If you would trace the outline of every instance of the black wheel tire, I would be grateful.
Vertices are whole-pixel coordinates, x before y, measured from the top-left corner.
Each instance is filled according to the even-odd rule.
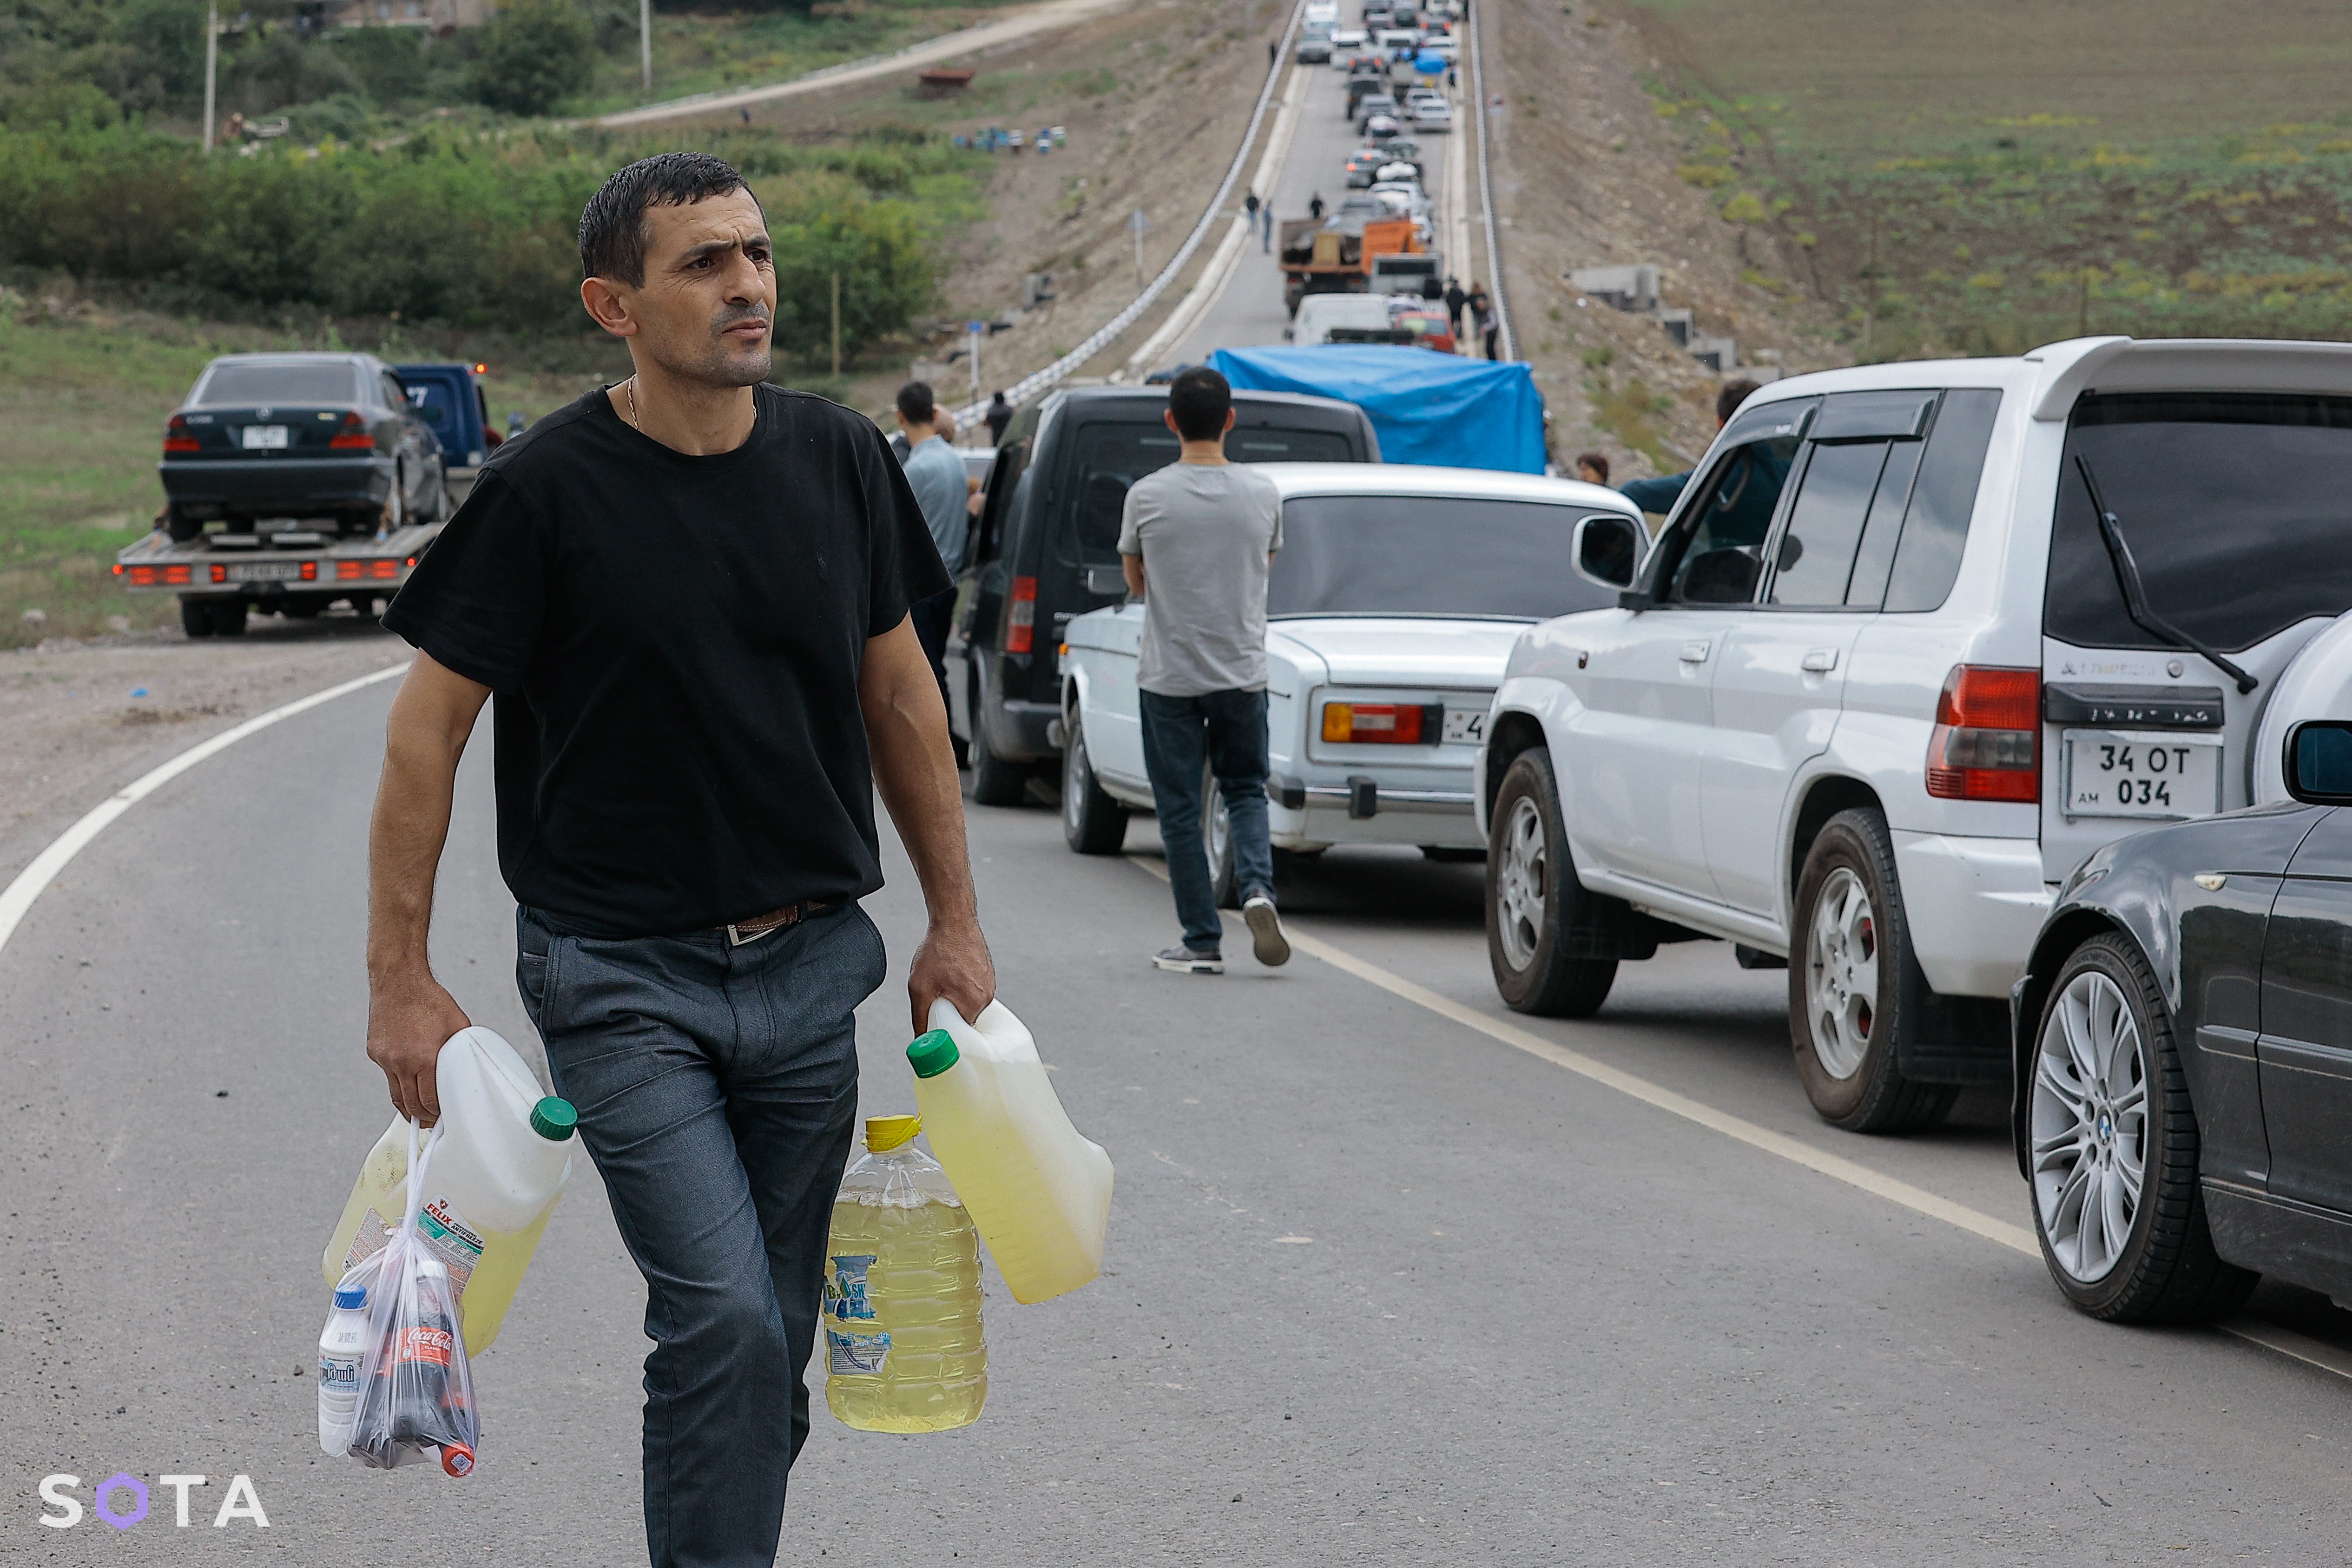
[[[214,635],[226,637],[242,637],[247,630],[247,606],[241,599],[222,598],[214,600],[209,605]]]
[[[1563,957],[1564,938],[1587,894],[1575,875],[1559,808],[1555,774],[1547,748],[1522,752],[1507,773],[1496,799],[1485,889],[1487,948],[1497,993],[1513,1010],[1547,1016],[1587,1017],[1598,1011],[1613,985],[1617,960]],[[1504,840],[1520,830],[1523,803],[1539,839],[1540,860],[1532,871],[1515,861],[1506,865]],[[1516,899],[1533,907],[1506,911],[1505,900],[1516,889]],[[1514,927],[1507,941],[1506,921]]]
[[[1958,1086],[1914,1082],[1897,1066],[1904,1042],[1917,1026],[1929,989],[1910,948],[1891,837],[1880,811],[1859,807],[1836,814],[1822,828],[1809,850],[1797,891],[1789,969],[1791,1042],[1799,1076],[1816,1113],[1841,1129],[1867,1133],[1891,1133],[1931,1127],[1942,1121],[1959,1094]],[[1841,1077],[1828,1059],[1847,1054],[1831,1031],[1822,1031],[1832,1043],[1818,1045],[1811,1002],[1816,965],[1811,945],[1819,903],[1832,886],[1859,888],[1866,900],[1866,956],[1875,980],[1866,998],[1853,992],[1863,1009],[1858,1058]]]
[[[1220,909],[1240,909],[1242,895],[1237,878],[1229,815],[1225,812],[1222,794],[1213,772],[1204,770],[1202,806],[1202,838],[1211,874],[1213,897]]]
[[[2037,1079],[2043,1070],[2041,1042],[2073,983],[2088,972],[2104,975],[2120,992],[2142,1042],[2146,1113],[2143,1123],[2144,1186],[2126,1241],[2109,1273],[2095,1282],[2079,1281],[2062,1267],[2045,1226],[2038,1147],[2034,1226],[2051,1277],[2070,1303],[2090,1316],[2110,1321],[2158,1324],[2207,1321],[2232,1312],[2258,1281],[2259,1275],[2222,1260],[2214,1249],[2199,1178],[2200,1134],[2168,1013],[2158,980],[2136,943],[2119,934],[2095,937],[2075,949],[2059,971],[2037,1028],[2033,1059]]]
[[[1080,722],[1074,710],[1067,722],[1065,742],[1062,811],[1066,841],[1072,851],[1085,855],[1112,855],[1121,850],[1129,824],[1129,808],[1103,790],[1090,763]]]
[[[175,542],[189,542],[202,534],[203,521],[190,515],[183,509],[175,505],[167,508],[165,525],[170,539]]]
[[[993,806],[1018,806],[1025,804],[1032,770],[1027,764],[1010,762],[996,755],[987,739],[984,719],[980,717],[978,704],[974,705],[976,733],[971,743],[971,799],[977,804]]]
[[[203,598],[184,595],[179,601],[182,623],[185,635],[193,638],[208,638],[215,633],[209,606]]]
[[[1437,864],[1462,864],[1483,863],[1488,855],[1484,847],[1428,846],[1420,846],[1420,851],[1425,859]]]

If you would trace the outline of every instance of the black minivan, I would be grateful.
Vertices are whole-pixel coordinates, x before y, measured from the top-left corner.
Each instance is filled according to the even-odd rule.
[[[1168,394],[1158,387],[1108,385],[1060,389],[1016,414],[999,447],[980,519],[958,573],[958,597],[946,650],[951,729],[969,752],[975,801],[990,805],[1018,805],[1039,764],[1058,759],[1060,627],[1075,616],[1124,600],[1126,590],[1118,548],[1126,491],[1135,480],[1177,459],[1180,444],[1162,421]],[[1362,409],[1343,401],[1291,394],[1238,391],[1227,454],[1237,461],[1380,461],[1377,437]]]

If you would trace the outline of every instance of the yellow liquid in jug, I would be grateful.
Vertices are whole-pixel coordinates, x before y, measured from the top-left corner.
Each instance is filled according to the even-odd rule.
[[[919,1434],[961,1427],[979,1418],[987,1393],[977,1234],[963,1206],[932,1202],[910,1207],[842,1200],[835,1206],[827,1267],[823,1345],[827,1360],[826,1402],[835,1417],[856,1429]]]
[[[496,1338],[552,1213],[552,1204],[533,1224],[518,1232],[467,1231],[465,1237],[451,1233],[433,1253],[450,1267],[452,1282],[458,1293],[461,1333],[469,1357],[487,1350]],[[405,1146],[395,1147],[387,1160],[380,1148],[365,1164],[322,1258],[322,1272],[331,1286],[340,1281],[349,1263],[381,1247],[405,1206]],[[478,1258],[466,1237],[480,1240]]]

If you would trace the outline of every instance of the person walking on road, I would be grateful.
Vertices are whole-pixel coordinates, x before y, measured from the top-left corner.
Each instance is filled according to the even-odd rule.
[[[965,466],[947,439],[953,427],[947,413],[938,408],[932,388],[921,381],[909,381],[896,395],[896,416],[909,447],[902,460],[907,480],[920,509],[933,543],[950,577],[961,565],[970,524],[967,503],[970,490]],[[944,711],[947,685],[942,655],[957,590],[951,585],[912,605],[910,614],[916,636],[939,681]]]
[[[1454,336],[1458,342],[1461,338],[1462,318],[1465,304],[1468,297],[1455,276],[1447,275],[1443,296]]]
[[[1258,226],[1261,206],[1260,199],[1253,190],[1246,194],[1244,204],[1245,220],[1248,231],[1254,235]]]
[[[985,413],[984,419],[990,432],[992,447],[1001,444],[1005,431],[1014,415],[1003,391],[1000,389],[994,395]]]
[[[594,193],[578,226],[587,314],[629,349],[635,374],[573,403],[501,447],[383,618],[418,651],[393,703],[370,835],[367,1047],[402,1116],[434,1122],[437,1052],[469,1016],[429,967],[428,930],[461,752],[493,691],[499,868],[517,900],[518,987],[647,1290],[642,1475],[646,1549],[653,1568],[767,1568],[776,1555],[789,1471],[810,1429],[805,1370],[821,1304],[825,1241],[858,1100],[854,1011],[887,973],[882,938],[857,901],[882,885],[873,796],[887,805],[919,879],[930,922],[908,977],[915,1028],[940,998],[972,1017],[993,997],[994,973],[976,908],[949,731],[908,609],[949,585],[920,509],[873,421],[816,396],[768,385],[777,285],[762,210],[737,170],[707,153],[673,153],[629,163]]]
[[[1263,237],[1262,252],[1270,254],[1276,224],[1276,220],[1270,201],[1262,205],[1259,215],[1263,225]]]
[[[1222,923],[1202,837],[1206,777],[1213,774],[1228,817],[1234,868],[1258,962],[1278,966],[1290,956],[1275,903],[1267,821],[1266,592],[1272,561],[1281,545],[1280,500],[1271,479],[1226,458],[1223,443],[1234,420],[1230,384],[1215,371],[1195,365],[1174,377],[1163,419],[1180,439],[1180,459],[1136,481],[1126,495],[1118,548],[1129,592],[1145,603],[1137,675],[1144,752],[1182,933],[1181,943],[1154,956],[1158,968],[1177,973],[1222,973]]]
[[[1482,286],[1474,282],[1466,301],[1487,361],[1494,363],[1498,357],[1499,319],[1491,300]]]
[[[1310,219],[1319,221],[1323,216],[1326,209],[1326,205],[1318,191],[1311,195],[1308,206]]]

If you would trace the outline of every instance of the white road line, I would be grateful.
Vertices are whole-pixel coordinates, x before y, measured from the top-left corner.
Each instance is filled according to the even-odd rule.
[[[2032,1230],[2007,1222],[1689,1098],[1445,997],[1318,938],[1305,934],[1286,922],[1286,936],[1296,949],[1433,1013],[1669,1113],[1896,1205],[2036,1259],[2042,1258]],[[2337,1375],[2352,1380],[2352,1353],[2248,1314],[2214,1325],[2221,1331]],[[1129,863],[1164,881],[1165,866],[1130,854]]]
[[[32,905],[73,858],[106,827],[131,805],[184,772],[256,732],[341,696],[404,673],[409,665],[405,660],[262,713],[188,749],[147,773],[92,809],[52,842],[0,894],[0,948],[4,948]]]

